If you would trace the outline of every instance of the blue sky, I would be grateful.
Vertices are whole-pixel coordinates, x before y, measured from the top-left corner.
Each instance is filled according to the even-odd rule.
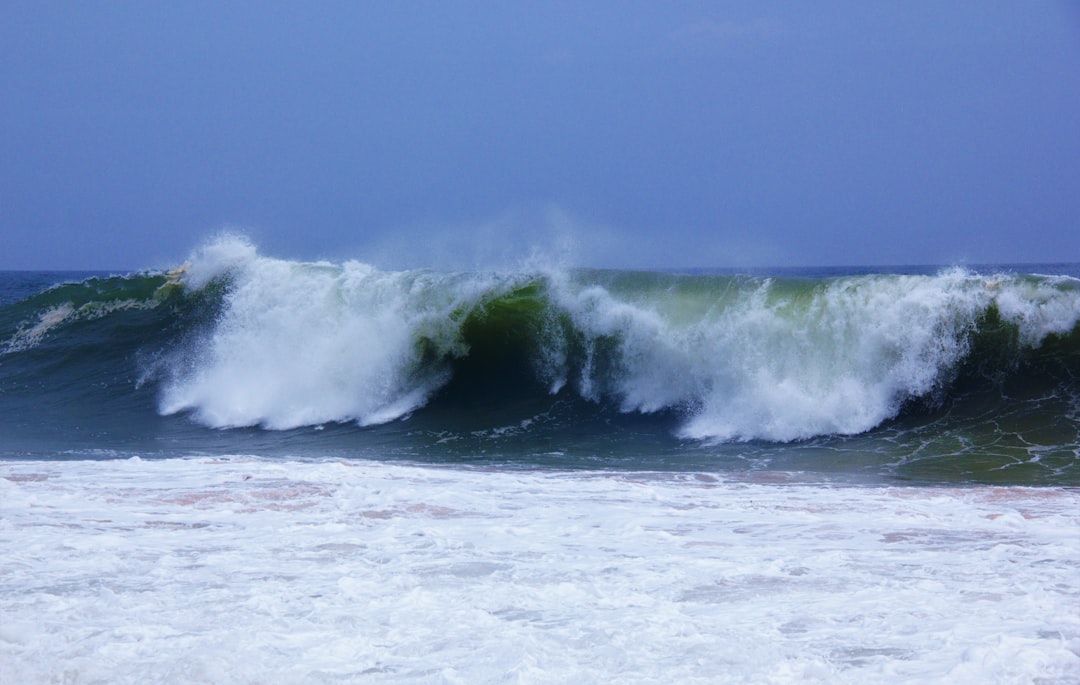
[[[756,266],[1080,261],[1080,3],[1072,2],[366,2],[6,2],[0,14],[0,269],[157,267],[175,263],[225,227],[247,232],[265,253],[294,258],[363,259],[383,266],[471,267],[539,251],[563,253],[579,264],[615,267]]]

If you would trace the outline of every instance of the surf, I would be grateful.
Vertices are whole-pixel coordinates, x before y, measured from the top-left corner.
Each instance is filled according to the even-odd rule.
[[[0,322],[0,370],[17,380],[31,368],[67,378],[61,391],[86,402],[91,383],[124,375],[114,391],[150,403],[150,411],[213,429],[253,427],[274,431],[342,424],[376,427],[424,413],[506,416],[521,408],[513,422],[527,421],[557,400],[577,412],[611,411],[626,416],[662,416],[674,438],[706,444],[803,441],[821,436],[861,435],[905,416],[982,402],[1011,383],[1035,381],[1039,393],[1056,396],[1066,409],[1076,400],[1080,365],[1080,281],[1072,277],[946,268],[931,274],[855,274],[815,277],[691,274],[552,268],[477,272],[385,271],[361,262],[301,262],[265,256],[246,238],[231,236],[212,241],[194,252],[182,269],[97,278],[60,285],[3,306]]]

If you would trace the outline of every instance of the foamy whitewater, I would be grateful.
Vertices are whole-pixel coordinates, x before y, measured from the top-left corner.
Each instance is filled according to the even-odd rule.
[[[807,683],[1078,683],[1080,674],[1080,268],[1076,264],[750,273],[609,271],[538,266],[481,272],[387,271],[365,263],[303,262],[264,256],[245,238],[225,237],[206,244],[175,269],[122,274],[0,272],[0,683]]]
[[[700,282],[651,281],[644,274],[594,274],[590,280],[554,273],[445,274],[430,272],[381,272],[364,263],[304,264],[260,257],[248,241],[227,238],[201,250],[180,280],[195,291],[226,275],[232,283],[214,330],[182,364],[172,362],[161,406],[163,412],[193,411],[198,421],[214,427],[258,425],[278,429],[336,421],[385,423],[420,407],[450,379],[447,363],[423,364],[425,353],[442,362],[469,354],[465,320],[490,308],[510,307],[523,289],[543,287],[550,308],[537,314],[526,310],[518,325],[533,325],[541,350],[530,350],[536,377],[556,393],[573,377],[576,393],[595,402],[610,395],[624,412],[654,412],[671,408],[685,409],[688,417],[678,434],[689,438],[788,441],[820,435],[862,433],[897,415],[905,401],[931,393],[969,349],[969,335],[991,303],[1025,345],[1037,347],[1047,335],[1070,333],[1080,320],[1080,293],[1075,283],[1063,290],[1055,280],[1028,282],[952,269],[935,275],[840,279],[796,291],[767,278],[748,283],[732,280],[703,297]],[[517,344],[512,330],[499,330],[506,345]],[[581,351],[571,360],[575,342]]]
[[[346,462],[310,463],[234,458],[155,461],[8,462],[0,464],[0,597],[0,660],[4,683],[338,683],[343,682],[520,683],[1076,683],[1080,677],[1080,496],[1077,490],[1016,488],[831,487],[776,478],[721,478],[707,474],[518,472]]]

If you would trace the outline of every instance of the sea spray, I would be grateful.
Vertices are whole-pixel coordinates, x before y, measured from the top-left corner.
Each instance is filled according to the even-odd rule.
[[[1039,463],[1059,478],[1075,459],[1080,370],[1080,283],[1076,278],[954,268],[917,274],[865,273],[757,276],[535,268],[494,272],[385,271],[361,262],[300,262],[264,256],[245,238],[225,237],[206,244],[180,270],[89,278],[8,300],[0,310],[0,398],[14,422],[5,423],[5,449],[41,443],[52,432],[82,447],[103,431],[126,444],[152,445],[240,442],[254,434],[267,444],[356,452],[377,442],[410,455],[425,454],[430,443],[466,454],[512,455],[626,453],[624,442],[645,439],[639,452],[771,457],[770,444],[864,434],[891,460],[932,450],[979,455],[980,464]],[[317,446],[307,445],[303,427],[337,425]],[[285,439],[257,431],[205,431],[239,426],[292,431]],[[948,419],[927,434],[924,423]]]
[[[811,292],[804,301],[768,297],[769,282],[718,317],[698,339],[706,341],[707,349],[699,352],[715,360],[716,368],[698,410],[681,431],[688,437],[716,439],[760,439],[787,441],[819,435],[861,433],[897,415],[905,401],[931,393],[950,373],[968,349],[968,338],[989,298],[985,291],[971,285],[965,273],[956,269],[931,278],[911,276],[841,279],[827,283]]]
[[[683,417],[679,436],[710,441],[750,440],[791,441],[819,435],[863,433],[898,415],[908,401],[945,393],[989,309],[1017,328],[1023,346],[1036,347],[1046,336],[1068,333],[1080,318],[1080,294],[1074,282],[997,275],[987,278],[955,267],[933,275],[874,275],[812,280],[557,270],[517,273],[384,272],[364,263],[301,263],[262,257],[245,239],[227,238],[205,248],[194,256],[183,281],[192,290],[225,280],[226,292],[214,328],[179,354],[163,387],[160,408],[165,414],[189,410],[198,421],[213,427],[256,425],[278,429],[348,420],[368,425],[397,419],[425,405],[459,372],[477,376],[456,381],[483,389],[537,383],[554,393],[570,391],[591,402],[615,402],[623,412],[673,411]],[[497,385],[481,376],[507,373],[494,358],[515,353],[532,359],[530,376]]]
[[[350,419],[368,425],[393,420],[423,405],[429,396],[448,380],[447,358],[466,354],[458,328],[466,310],[476,302],[476,294],[489,292],[492,285],[483,279],[452,279],[427,271],[383,272],[360,262],[306,264],[261,257],[244,240],[230,239],[210,252],[209,266],[197,257],[189,268],[190,286],[203,287],[217,279],[228,279],[227,291],[217,323],[208,336],[181,354],[186,364],[174,364],[162,395],[161,410],[166,414],[190,409],[198,420],[212,427],[260,425],[274,430]]]

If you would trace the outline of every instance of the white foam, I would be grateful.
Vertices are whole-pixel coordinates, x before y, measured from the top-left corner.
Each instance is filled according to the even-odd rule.
[[[1019,328],[1022,345],[1038,346],[1047,335],[1069,333],[1080,320],[1080,292],[1068,282],[1014,276],[983,277],[957,268],[932,276],[877,275],[818,281],[816,287],[746,280],[713,293],[699,290],[681,294],[654,285],[628,291],[584,281],[558,270],[537,274],[386,272],[358,262],[306,264],[262,257],[246,239],[227,236],[196,251],[180,276],[186,288],[199,289],[222,277],[230,281],[221,316],[204,340],[171,358],[159,408],[165,413],[191,411],[197,420],[214,427],[257,425],[285,428],[336,421],[387,422],[415,410],[448,380],[448,358],[467,354],[460,327],[468,312],[517,284],[545,278],[552,306],[535,361],[540,378],[554,394],[574,380],[573,391],[593,401],[614,397],[625,411],[653,412],[672,408],[686,412],[680,436],[694,439],[790,441],[825,434],[860,434],[897,415],[905,402],[941,389],[968,351],[971,335],[991,306]],[[568,337],[558,313],[566,313],[575,330]],[[580,337],[585,342],[583,358],[569,354]]]
[[[464,354],[455,312],[468,305],[491,284],[479,278],[456,284],[451,277],[424,272],[383,272],[361,262],[306,264],[262,257],[244,240],[226,237],[194,255],[184,277],[185,285],[196,289],[223,275],[231,281],[222,313],[209,336],[173,359],[160,404],[163,414],[191,409],[198,420],[212,427],[259,425],[277,429],[355,419],[363,424],[391,421],[422,405],[430,393],[447,381],[447,369],[436,363],[420,368],[423,351],[417,340],[427,338],[438,357]]]
[[[6,342],[3,352],[5,354],[23,351],[37,346],[49,334],[58,328],[74,321],[87,321],[102,318],[112,313],[121,311],[153,309],[161,303],[157,300],[137,300],[131,298],[106,302],[89,302],[76,308],[72,302],[63,303],[45,310],[39,314],[37,321],[23,325]]]
[[[570,312],[577,327],[586,335],[591,355],[603,339],[616,340],[618,372],[613,378],[599,379],[589,356],[581,372],[580,393],[595,399],[605,379],[621,399],[624,410],[650,412],[669,407],[684,407],[690,416],[680,433],[695,439],[789,441],[824,434],[861,434],[896,415],[905,401],[932,392],[967,354],[970,336],[983,313],[995,303],[1004,319],[1019,325],[1023,343],[1037,346],[1048,334],[1072,331],[1080,319],[1080,294],[1043,283],[1032,285],[1016,278],[987,280],[956,268],[934,276],[889,276],[855,277],[828,281],[812,293],[778,293],[772,280],[742,291],[717,293],[715,308],[690,320],[663,298],[665,294],[620,296],[596,285],[576,287],[566,279],[553,278],[559,303]]]
[[[0,677],[5,682],[215,683],[410,682],[1066,683],[1080,681],[1080,493],[1070,489],[836,487],[719,479],[705,474],[499,472],[356,463],[292,463],[247,459],[0,463]]]
[[[66,322],[75,312],[74,306],[70,303],[66,303],[47,309],[41,313],[37,321],[32,324],[21,326],[5,344],[5,353],[19,352],[36,346],[49,332]]]
[[[1002,283],[1004,278],[989,282],[988,287],[994,288],[994,300],[1003,318],[1019,325],[1022,340],[1029,345],[1038,346],[1049,334],[1066,335],[1075,328],[1080,320],[1080,289],[1075,278],[1057,277],[1031,281],[1011,279]],[[1070,284],[1072,288],[1063,288],[1063,284]]]
[[[788,317],[783,304],[737,308],[713,326],[719,344],[713,356],[726,355],[734,382],[716,383],[705,397],[701,410],[683,430],[688,436],[727,439],[763,438],[784,441],[831,433],[849,434],[865,432],[896,414],[904,400],[930,392],[942,374],[956,364],[967,350],[965,335],[987,303],[986,296],[964,288],[965,277],[957,272],[933,278],[899,276],[837,280],[815,295],[806,315]]]

